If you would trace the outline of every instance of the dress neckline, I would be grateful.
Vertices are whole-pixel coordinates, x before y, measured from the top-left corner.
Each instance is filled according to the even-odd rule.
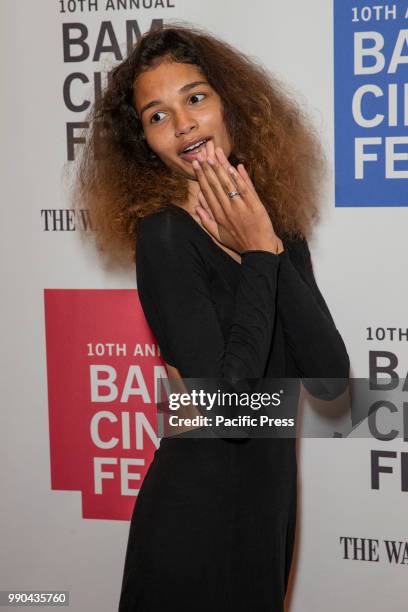
[[[204,234],[206,239],[210,241],[217,251],[221,252],[221,254],[229,260],[233,262],[237,266],[243,265],[235,259],[219,246],[215,241],[209,234],[193,217],[186,209],[170,201],[171,206],[180,210],[187,215],[202,234]]]

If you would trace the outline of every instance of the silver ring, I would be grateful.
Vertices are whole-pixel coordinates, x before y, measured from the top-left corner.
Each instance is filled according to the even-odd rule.
[[[228,192],[228,197],[232,199],[234,197],[238,195],[239,195],[241,194],[237,191],[231,191],[233,192]]]

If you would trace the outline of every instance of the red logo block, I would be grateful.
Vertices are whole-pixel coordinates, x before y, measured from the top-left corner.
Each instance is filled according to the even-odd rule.
[[[157,388],[161,387],[160,380],[168,378],[157,343],[146,322],[136,290],[94,290],[44,289],[51,470],[51,489],[82,491],[82,517],[89,518],[129,520],[141,484],[158,445]]]

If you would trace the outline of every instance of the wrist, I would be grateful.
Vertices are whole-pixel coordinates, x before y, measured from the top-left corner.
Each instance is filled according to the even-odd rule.
[[[275,240],[259,241],[255,241],[249,245],[244,249],[245,251],[250,250],[254,250],[267,251],[277,255],[283,250],[283,246],[280,240],[277,237]]]

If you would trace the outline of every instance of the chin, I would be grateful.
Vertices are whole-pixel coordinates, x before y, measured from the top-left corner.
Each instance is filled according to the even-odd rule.
[[[184,168],[177,167],[171,166],[170,169],[174,174],[181,176],[186,179],[191,180],[197,181],[194,171],[191,167],[191,169],[190,173],[188,169]]]
[[[180,174],[187,178],[191,180],[197,180],[196,177],[194,170],[191,164],[187,163],[185,165],[183,164],[182,166],[178,165],[173,165],[173,171],[178,174]]]

